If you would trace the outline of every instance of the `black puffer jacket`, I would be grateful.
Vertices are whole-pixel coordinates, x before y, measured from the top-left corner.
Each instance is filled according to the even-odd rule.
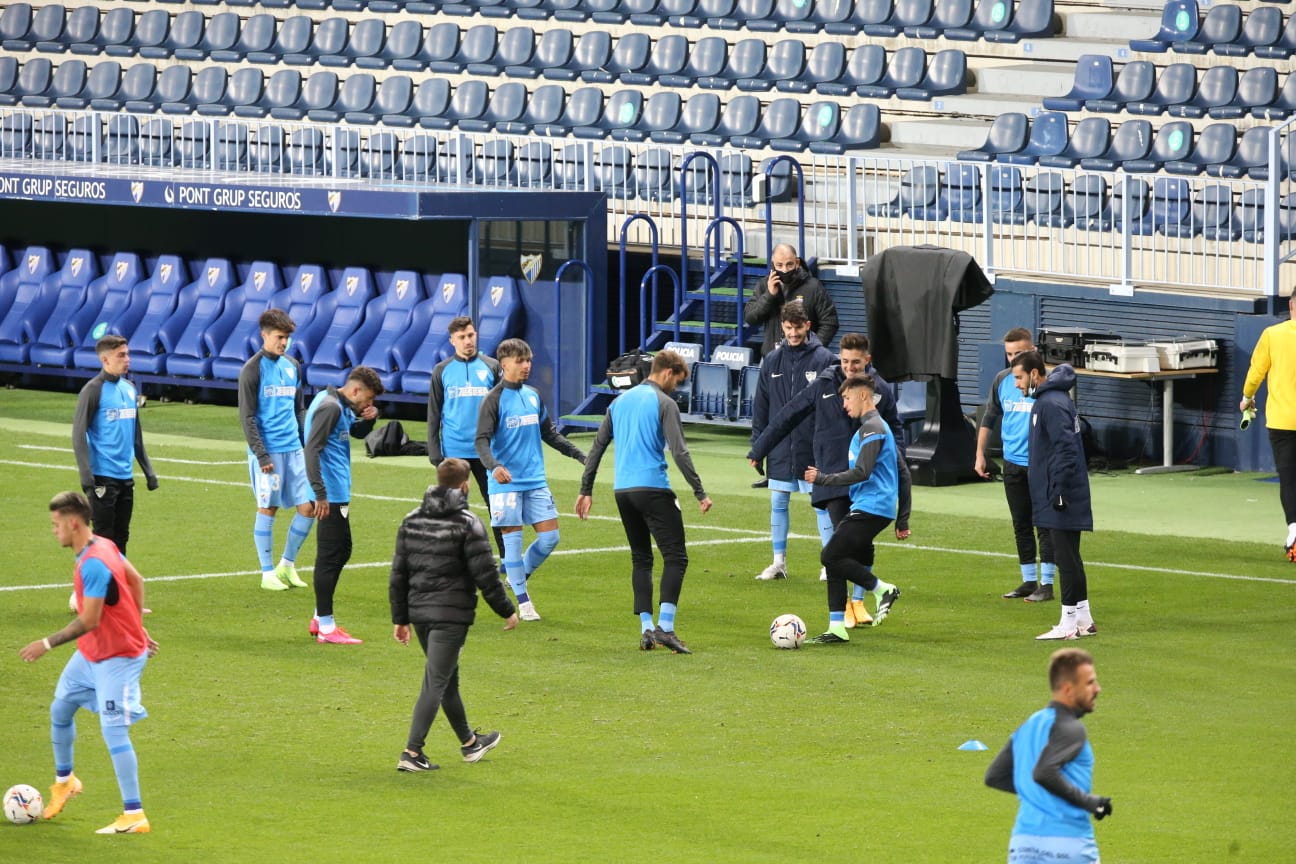
[[[468,509],[466,496],[460,490],[431,486],[426,492],[421,506],[407,515],[399,528],[390,577],[389,594],[393,624],[422,624],[450,623],[470,625],[474,622],[478,588],[492,609],[502,618],[508,618],[516,611],[499,577],[486,532],[479,518]]]

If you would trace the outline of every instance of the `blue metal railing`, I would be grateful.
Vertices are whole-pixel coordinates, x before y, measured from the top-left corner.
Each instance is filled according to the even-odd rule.
[[[641,280],[640,289],[640,304],[641,308],[640,325],[640,348],[646,348],[648,341],[648,329],[647,322],[649,314],[656,314],[658,296],[657,291],[657,281],[655,277],[658,272],[664,272],[670,276],[674,289],[675,309],[679,310],[682,306],[683,300],[683,293],[680,279],[677,273],[666,264],[658,264],[648,269]],[[674,328],[675,341],[680,341],[681,333],[679,315],[676,313]],[[651,308],[645,301],[645,295],[650,279],[652,283]]]
[[[627,235],[632,224],[641,220],[648,224],[651,242],[651,263],[650,272],[659,266],[659,234],[656,222],[648,214],[638,213],[630,216],[623,222],[620,230],[619,249],[620,279],[619,283],[620,315],[618,355],[626,353],[626,317],[625,313],[627,296]],[[654,292],[656,289],[656,278],[654,274]],[[640,348],[644,347],[641,334]]]
[[[713,256],[711,242],[713,233],[727,225],[731,226],[735,233],[737,264],[736,274],[737,286],[737,325],[736,336],[741,337],[743,328],[742,317],[744,288],[743,271],[744,247],[743,233],[740,225],[734,218],[722,216],[710,221],[704,235],[703,258],[703,297],[704,319],[703,356],[709,359],[711,355],[711,277]],[[717,267],[723,262],[718,252],[720,245],[717,241],[715,248],[714,262]],[[738,344],[741,345],[742,339],[738,338]]]
[[[797,221],[798,237],[797,254],[806,257],[805,234],[804,173],[801,163],[791,156],[784,154],[769,160],[764,169],[766,196],[765,208],[766,230],[766,266],[772,266],[773,236],[773,207],[769,196],[770,182],[773,170],[779,163],[788,162],[795,171],[798,193],[796,197],[797,205]]]

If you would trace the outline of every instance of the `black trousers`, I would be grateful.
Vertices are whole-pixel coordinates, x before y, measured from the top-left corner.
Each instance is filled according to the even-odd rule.
[[[1034,564],[1037,559],[1036,538],[1038,534],[1038,559],[1043,563],[1055,564],[1055,554],[1050,532],[1046,529],[1035,529],[1033,522],[1033,511],[1029,486],[1027,469],[1005,460],[1003,464],[1003,481],[1005,494],[1010,512],[1020,564]]]
[[[424,674],[420,692],[414,708],[406,749],[421,752],[432,723],[439,710],[443,710],[447,720],[461,743],[469,741],[473,736],[459,691],[459,659],[468,631],[468,625],[446,623],[433,625],[415,625],[413,629],[426,658]]]
[[[877,587],[877,577],[870,572],[874,561],[874,539],[893,521],[889,518],[853,510],[836,525],[832,539],[821,551],[821,561],[827,572],[827,597],[830,612],[844,611],[847,598],[847,581],[857,584],[870,591]]]
[[[95,475],[93,488],[85,490],[91,506],[93,533],[113,541],[122,555],[126,555],[133,509],[133,499],[134,481],[130,479],[124,480]]]
[[[1081,532],[1056,529],[1049,529],[1058,567],[1058,580],[1061,586],[1061,605],[1066,606],[1074,606],[1081,601],[1088,601],[1087,579],[1080,553]]]
[[[663,569],[660,586],[660,602],[677,604],[688,563],[681,509],[674,493],[667,489],[637,489],[615,492],[615,498],[631,552],[634,610],[636,614],[653,611],[653,576],[654,558],[651,544],[655,541],[663,559]]]
[[[850,497],[840,497],[827,500],[821,509],[827,510],[831,523],[835,529],[840,523],[850,512]]]
[[[313,583],[316,601],[316,615],[321,616],[333,616],[333,599],[342,571],[352,554],[352,536],[349,518],[349,502],[331,502],[328,516],[318,522],[317,533],[317,551],[313,574]]]
[[[1287,525],[1296,522],[1296,430],[1268,429],[1268,435],[1279,479],[1280,500]]]
[[[907,458],[901,450],[897,455],[898,466],[898,507],[896,521],[897,530],[904,530],[909,528],[909,522],[912,509],[912,477],[907,462]]]
[[[467,459],[473,477],[483,501],[489,511],[488,473],[482,461],[478,458]],[[491,528],[499,555],[499,559],[502,563],[504,557],[504,548],[502,532],[492,524]]]

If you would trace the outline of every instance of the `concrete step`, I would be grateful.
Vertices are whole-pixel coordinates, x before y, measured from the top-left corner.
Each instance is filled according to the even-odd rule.
[[[1075,64],[1066,62],[1039,62],[990,67],[976,71],[976,95],[1010,98],[1026,96],[1042,98],[1049,96],[1061,96],[1070,91],[1075,75]],[[947,97],[947,102],[952,102],[955,97]]]
[[[1132,55],[1128,42],[1130,38],[1139,38],[1132,35],[1120,40],[1106,40],[1063,37],[1035,40],[1025,40],[1018,45],[1019,54],[1029,59],[1043,61],[1076,61],[1084,54],[1097,54],[1109,56],[1118,61],[1128,60]]]
[[[891,134],[891,143],[895,148],[908,150],[910,145],[925,147],[938,147],[958,149],[968,149],[980,146],[984,142],[986,132],[990,127],[990,122],[971,118],[944,120],[936,119],[926,120],[895,121],[890,124]]]
[[[1066,14],[1064,18],[1064,34],[1068,38],[1103,40],[1118,40],[1127,43],[1131,39],[1148,38],[1158,31],[1160,22],[1160,13],[1154,14],[1134,12],[1120,12],[1115,10],[1098,12],[1074,12]]]

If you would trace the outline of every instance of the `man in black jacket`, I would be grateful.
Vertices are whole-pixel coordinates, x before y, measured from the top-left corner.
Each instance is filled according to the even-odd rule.
[[[830,344],[839,327],[836,309],[825,288],[819,280],[810,274],[794,247],[787,244],[780,244],[772,250],[770,274],[755,287],[752,299],[746,302],[744,309],[744,320],[748,326],[763,325],[764,333],[760,356],[765,357],[772,352],[783,336],[781,329],[781,312],[785,306],[795,302],[801,302],[811,323],[811,328],[825,348]]]
[[[397,770],[413,772],[437,769],[421,751],[436,712],[443,707],[447,720],[460,740],[463,761],[476,762],[499,742],[500,732],[475,732],[469,725],[459,691],[459,656],[475,616],[478,588],[494,612],[505,619],[504,630],[514,630],[519,619],[499,577],[485,529],[479,518],[467,508],[469,466],[463,459],[447,458],[437,466],[438,485],[428,489],[420,507],[406,516],[399,529],[390,577],[389,594],[395,639],[408,646],[412,626],[427,659],[421,692],[415,705],[407,744],[398,761]]]

